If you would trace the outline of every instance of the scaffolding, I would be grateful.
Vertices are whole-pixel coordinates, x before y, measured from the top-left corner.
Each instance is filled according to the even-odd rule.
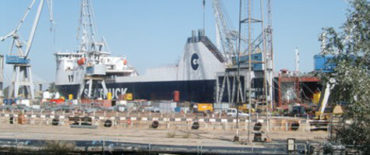
[[[239,29],[239,33],[236,52],[231,59],[231,64],[226,68],[224,73],[218,73],[216,81],[217,85],[216,92],[216,102],[219,103],[226,102],[232,104],[237,107],[243,104],[248,104],[249,115],[252,108],[263,107],[267,120],[274,105],[273,100],[273,56],[272,33],[271,6],[270,0],[240,0]],[[248,142],[249,140],[250,130],[248,130]],[[267,18],[267,22],[264,22],[265,18]]]

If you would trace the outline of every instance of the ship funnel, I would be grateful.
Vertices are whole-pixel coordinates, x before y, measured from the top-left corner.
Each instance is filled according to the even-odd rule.
[[[192,33],[191,42],[196,42],[197,40],[196,41],[197,36],[196,35],[196,31],[194,30],[192,30]]]
[[[204,29],[199,29],[198,32],[198,37],[200,38],[205,36],[205,32]]]
[[[198,29],[200,30],[192,30],[192,35],[189,39],[188,37],[188,43],[195,43],[201,41],[204,36],[205,38],[205,31],[202,29]]]

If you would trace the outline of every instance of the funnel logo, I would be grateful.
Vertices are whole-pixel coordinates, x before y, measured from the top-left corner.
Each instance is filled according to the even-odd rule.
[[[195,53],[194,53],[191,58],[191,65],[193,69],[193,70],[197,70],[199,66],[198,60],[199,62],[199,56]]]

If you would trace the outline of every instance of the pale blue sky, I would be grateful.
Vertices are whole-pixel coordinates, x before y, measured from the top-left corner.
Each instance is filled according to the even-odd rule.
[[[99,36],[104,36],[108,43],[110,49],[114,55],[124,55],[128,57],[129,64],[136,67],[142,74],[146,68],[169,64],[175,64],[181,56],[186,39],[191,35],[191,30],[202,28],[202,0],[93,0]],[[294,48],[299,47],[301,54],[301,70],[307,72],[313,70],[313,55],[318,53],[320,49],[320,43],[318,39],[322,27],[332,26],[337,28],[344,22],[348,7],[348,3],[344,0],[272,0],[272,11],[274,35],[275,70],[283,68],[294,70]],[[33,72],[36,79],[48,81],[54,81],[56,64],[54,55],[55,51],[75,50],[79,46],[76,37],[78,24],[80,4],[80,0],[54,0],[54,17],[56,24],[56,32],[54,37],[49,30],[50,26],[47,8],[45,6],[30,54]],[[0,36],[5,35],[13,29],[23,15],[31,0],[0,0]],[[211,4],[211,0],[207,0],[206,7],[206,33],[213,41],[215,37],[213,11]],[[233,25],[237,28],[239,0],[223,0]],[[21,36],[27,39],[36,8],[34,8],[21,30]],[[5,54],[9,52],[10,40],[0,43],[0,53]],[[9,71],[5,72],[5,80],[10,79]],[[4,69],[9,70],[9,66]]]

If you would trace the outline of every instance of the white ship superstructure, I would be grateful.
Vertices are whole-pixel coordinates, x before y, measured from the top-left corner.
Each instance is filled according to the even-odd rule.
[[[86,72],[86,67],[89,67],[88,63],[85,68],[83,65],[85,60],[85,54],[81,52],[58,52],[55,53],[57,65],[56,76],[56,82],[55,80],[56,85],[73,85],[80,84],[83,79]],[[109,52],[105,52],[100,55],[99,62],[106,67],[105,68],[106,75],[108,79],[114,79],[118,77],[131,76],[137,76],[136,70],[132,67],[128,66],[126,57],[111,56]]]

